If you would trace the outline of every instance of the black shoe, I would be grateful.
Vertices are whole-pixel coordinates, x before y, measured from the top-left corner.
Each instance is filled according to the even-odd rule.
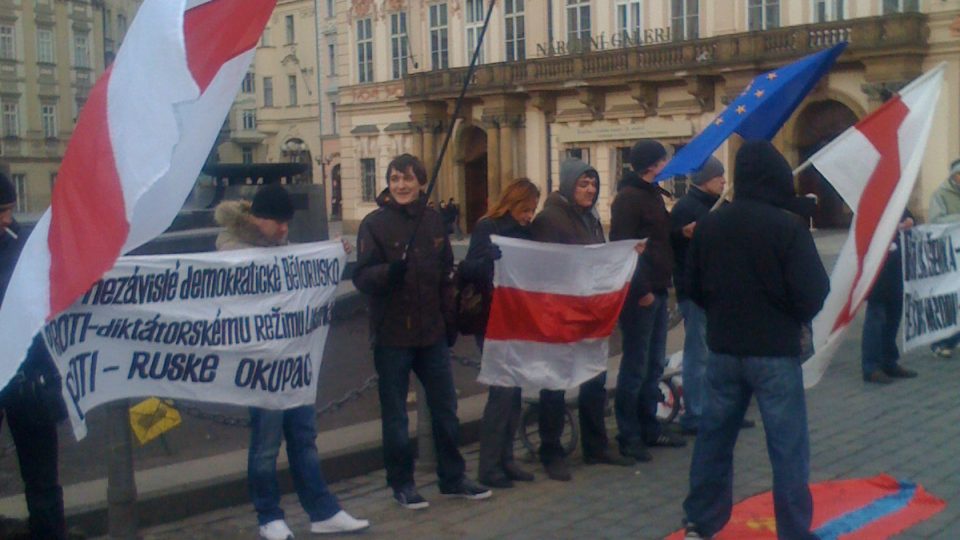
[[[567,465],[565,460],[562,458],[557,458],[549,462],[544,462],[544,468],[548,477],[554,480],[567,482],[572,480],[572,476]]]
[[[648,462],[654,459],[652,455],[644,444],[640,442],[626,446],[620,446],[620,454],[634,459],[638,462]]]
[[[465,498],[473,500],[479,500],[488,498],[493,494],[490,490],[473,482],[467,478],[463,478],[458,486],[450,490],[440,489],[440,493],[444,495]]]
[[[895,380],[881,370],[877,370],[863,377],[864,381],[866,382],[884,385],[891,384]]]
[[[748,429],[753,428],[756,426],[756,422],[753,420],[748,419],[744,419],[741,424],[741,429]]]
[[[914,378],[918,376],[918,372],[904,368],[898,365],[894,366],[896,367],[882,370],[886,375],[893,378]]]
[[[607,449],[600,453],[595,455],[584,455],[583,459],[585,464],[589,465],[596,464],[603,464],[621,466],[633,466],[637,461],[632,457],[618,453],[614,453],[611,449]]]
[[[416,490],[415,486],[411,484],[402,488],[394,490],[394,498],[404,508],[415,510],[424,509],[429,507],[429,502],[420,495]]]
[[[504,473],[498,473],[500,474],[485,475],[479,476],[478,480],[480,484],[493,488],[512,488],[514,485],[512,480]]]
[[[680,437],[672,433],[662,431],[657,438],[651,441],[647,441],[647,446],[665,447],[678,448],[687,446],[687,441]]]
[[[505,473],[508,478],[515,481],[530,482],[534,481],[535,475],[519,467],[515,462],[511,461],[504,464],[503,467]]]

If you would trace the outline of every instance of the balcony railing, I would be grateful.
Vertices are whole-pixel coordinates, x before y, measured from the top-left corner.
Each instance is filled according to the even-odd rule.
[[[787,27],[763,31],[720,36],[690,41],[593,51],[580,54],[535,58],[519,62],[488,64],[477,66],[470,88],[472,95],[509,91],[525,91],[556,88],[570,81],[595,82],[599,84],[623,84],[630,81],[649,80],[670,80],[678,71],[690,75],[715,73],[718,68],[751,67],[757,69],[767,69],[844,41],[850,42],[843,59],[854,60],[889,51],[905,51],[921,54],[927,45],[926,16],[918,12]],[[404,95],[406,100],[428,100],[454,97],[459,93],[467,67],[409,74],[404,80]]]

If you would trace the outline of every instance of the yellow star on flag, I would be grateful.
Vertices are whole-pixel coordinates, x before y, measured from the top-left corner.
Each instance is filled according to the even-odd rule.
[[[757,90],[754,94],[757,98],[761,98],[764,94],[764,91],[762,90]]]
[[[722,125],[723,123],[723,119],[722,117],[718,117],[715,121],[714,124],[718,126]]]
[[[777,74],[773,72],[767,74],[767,78],[768,80],[772,80],[777,78]]]
[[[744,114],[746,111],[746,107],[743,105],[739,105],[736,110],[736,113],[739,114]]]

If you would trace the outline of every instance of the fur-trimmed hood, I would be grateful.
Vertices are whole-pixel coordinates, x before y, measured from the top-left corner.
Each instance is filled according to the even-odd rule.
[[[214,215],[215,222],[225,228],[218,236],[216,240],[216,249],[220,251],[258,247],[271,247],[279,244],[262,234],[252,220],[251,207],[252,203],[245,200],[222,201],[216,208]]]

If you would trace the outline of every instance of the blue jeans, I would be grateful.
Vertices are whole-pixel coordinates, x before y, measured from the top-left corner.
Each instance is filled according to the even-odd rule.
[[[816,539],[810,531],[814,503],[808,486],[809,468],[809,443],[800,358],[794,357],[738,357],[710,352],[707,363],[700,430],[695,443],[690,472],[690,491],[683,505],[687,523],[694,524],[702,535],[709,536],[719,532],[730,518],[733,504],[733,451],[743,418],[752,394],[756,395],[766,434],[767,448],[773,471],[773,495],[778,538],[794,540]]]
[[[661,427],[656,417],[657,405],[659,401],[659,380],[663,373],[665,359],[668,318],[667,309],[667,293],[655,293],[655,301],[650,306],[625,305],[619,318],[622,331],[622,355],[615,397],[615,410],[618,429],[618,440],[621,448],[627,448],[639,442],[651,442],[659,438]]]
[[[441,490],[452,490],[457,488],[464,478],[465,464],[459,450],[459,421],[457,415],[457,400],[449,360],[449,353],[445,341],[441,340],[432,346],[407,348],[376,345],[374,351],[375,368],[379,377],[379,388],[384,456],[388,485],[395,490],[414,485],[414,447],[409,436],[409,426],[406,405],[411,370],[416,374],[424,388],[432,422],[432,432],[436,449],[439,486]]]
[[[706,319],[705,312],[690,299],[679,300],[678,306],[683,316],[685,336],[684,342],[682,374],[683,382],[682,394],[685,411],[679,422],[683,428],[691,430],[698,430],[702,407],[703,380],[705,374],[708,351],[706,341]]]
[[[300,502],[312,522],[328,519],[341,510],[334,495],[329,492],[320,468],[320,461],[315,443],[317,435],[315,424],[316,411],[313,404],[285,410],[250,408],[251,428],[251,439],[248,456],[248,485],[260,526],[285,517],[279,505],[280,495],[276,471],[276,464],[282,437],[286,439],[290,472]]]
[[[896,341],[902,313],[902,302],[889,303],[868,301],[862,335],[862,373],[864,377],[880,369],[887,370],[896,368],[899,357],[899,352]]]

